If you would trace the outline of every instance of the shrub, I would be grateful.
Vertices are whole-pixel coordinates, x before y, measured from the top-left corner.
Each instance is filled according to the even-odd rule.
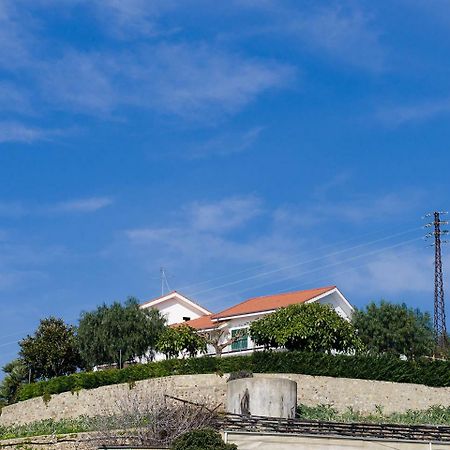
[[[175,327],[166,327],[159,337],[156,346],[158,351],[166,355],[167,358],[175,358],[181,355],[187,355],[193,357],[200,353],[206,353],[206,340],[195,331],[197,330],[187,325],[183,324]]]
[[[234,444],[226,444],[222,439],[220,433],[212,429],[200,429],[187,432],[175,440],[171,448],[174,450],[237,450],[237,446]]]
[[[349,406],[343,413],[338,411],[330,405],[307,406],[302,404],[297,407],[297,417],[301,419],[308,420],[347,422],[385,423],[415,425],[421,424],[432,425],[450,425],[450,407],[446,407],[438,405],[433,406],[425,410],[408,410],[404,412],[397,412],[389,414],[384,414],[382,408],[378,407],[376,412],[370,413],[363,413],[355,410]]]
[[[79,373],[21,386],[18,393],[18,400],[25,400],[30,398],[67,392],[75,392],[81,389],[90,389],[106,385],[133,382],[146,379],[175,375],[211,373],[230,373],[242,371],[257,373],[296,373],[317,376],[325,376],[389,381],[403,383],[414,383],[437,387],[450,386],[450,361],[434,361],[423,359],[404,361],[391,355],[374,356],[370,355],[331,355],[323,353],[291,352],[256,352],[251,355],[225,357],[221,358],[207,357],[183,359],[174,359],[127,367],[123,369],[112,369],[103,371]]]
[[[430,315],[417,309],[410,308],[405,304],[398,304],[382,301],[378,304],[373,301],[362,310],[356,310],[352,318],[352,323],[358,331],[359,336],[369,351],[376,353],[391,353],[397,355],[404,355],[411,359],[423,356],[432,355],[435,348],[433,327]]]
[[[254,377],[253,376],[253,373],[245,370],[239,370],[241,371],[229,373],[231,374],[230,375],[227,381],[227,382],[239,379],[250,378]]]
[[[344,352],[350,352],[362,350],[363,346],[355,328],[352,324],[340,316],[330,305],[317,303],[294,304],[267,315],[251,323],[250,328],[250,335],[255,344],[269,348],[283,348],[293,351],[324,352],[329,353],[333,351]]]

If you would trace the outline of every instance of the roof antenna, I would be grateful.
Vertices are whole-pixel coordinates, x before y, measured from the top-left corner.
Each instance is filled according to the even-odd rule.
[[[171,292],[172,291],[168,283],[165,267],[161,267],[160,270],[161,291],[161,296],[164,296],[165,294],[165,290],[167,290],[167,292]]]

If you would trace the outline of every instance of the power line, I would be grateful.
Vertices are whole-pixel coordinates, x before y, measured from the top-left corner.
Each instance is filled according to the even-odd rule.
[[[337,272],[333,272],[333,276],[340,275],[354,270],[366,266],[367,262],[364,262],[364,263],[353,266],[343,270]],[[408,249],[398,252],[396,252],[396,255],[400,255],[398,254],[404,255],[416,250],[416,248],[408,248]],[[299,288],[298,284],[297,286],[292,286],[278,291],[278,293],[288,292]],[[308,283],[309,285],[313,285],[317,282],[329,277],[322,276],[324,277],[317,278],[313,280]]]
[[[0,347],[3,347],[8,346],[13,344],[17,344],[19,342],[17,341],[10,341],[12,342],[8,342],[6,343],[0,344]]]
[[[5,335],[1,336],[0,335],[0,340],[2,340],[2,339],[11,337],[21,335],[26,333],[29,331],[20,331],[22,332],[18,332]]]
[[[184,291],[196,286],[207,284],[216,281],[227,278],[244,273],[249,272],[272,265],[280,260],[272,260],[265,263],[250,267],[234,272],[215,277],[207,280],[201,281],[187,285],[183,286],[178,290]],[[363,234],[359,236],[355,236],[348,239],[343,240],[329,244],[321,246],[317,249],[315,249],[315,252],[324,250],[328,248],[334,247],[348,243],[369,236],[375,235],[381,233],[384,229]],[[420,227],[415,227],[396,234],[389,236],[394,237],[400,235],[406,234],[422,228]],[[304,252],[303,251],[283,258],[286,259],[292,259],[299,256],[303,256]],[[370,245],[368,244],[362,244],[365,245]],[[352,249],[353,247],[349,248]]]
[[[399,247],[403,245],[424,239],[421,237],[416,238],[410,239],[396,244],[384,247],[368,252],[363,253],[349,258],[344,259],[338,262],[329,264],[297,274],[288,276],[260,284],[249,287],[242,290],[229,293],[216,297],[212,300],[218,300],[227,296],[241,294],[250,290],[256,289],[270,285],[276,283],[290,279],[303,276],[317,271],[326,268],[338,266],[347,262],[359,259],[360,258],[377,254],[382,252],[388,250]]]
[[[436,342],[439,348],[444,348],[447,342],[446,322],[443,277],[441,247],[441,243],[447,243],[447,241],[441,239],[441,235],[447,235],[450,231],[441,229],[441,225],[447,225],[448,221],[441,220],[441,214],[447,214],[447,212],[434,211],[433,213],[429,213],[425,217],[433,218],[433,221],[425,225],[426,228],[433,228],[433,231],[426,234],[426,238],[433,238],[435,251],[434,270],[434,329]]]
[[[265,272],[261,273],[237,280],[231,281],[218,286],[214,286],[191,294],[192,297],[226,287],[242,283],[242,282],[262,277],[283,271],[285,270],[319,261],[323,259],[338,255],[350,251],[384,241],[421,229],[421,227],[415,227],[415,228],[394,234],[368,242],[359,244],[348,248],[339,250],[319,257],[304,261],[302,261]]]

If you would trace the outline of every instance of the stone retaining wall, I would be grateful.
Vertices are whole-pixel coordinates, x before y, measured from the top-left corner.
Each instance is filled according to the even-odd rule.
[[[74,418],[84,415],[88,416],[105,415],[120,411],[125,399],[132,393],[134,398],[140,398],[145,402],[151,401],[152,392],[165,393],[194,402],[206,403],[212,406],[225,405],[227,374],[222,377],[213,374],[173,376],[139,381],[133,386],[126,384],[105,386],[89,390],[82,390],[73,394],[69,392],[55,395],[46,403],[39,397],[5,407],[0,418],[0,425],[24,424],[44,419],[55,419]],[[322,404],[329,404],[342,411],[349,407],[364,413],[375,412],[378,405],[383,408],[384,413],[401,412],[411,409],[416,410],[426,409],[434,405],[450,406],[450,388],[434,388],[421,385],[341,378],[321,377],[293,374],[255,374],[256,377],[281,377],[296,381],[298,386],[297,393],[298,402],[311,406]]]
[[[83,433],[54,436],[42,436],[22,438],[18,439],[0,440],[0,450],[96,450],[105,444],[104,438],[99,437],[98,433],[93,432],[91,433]],[[160,448],[147,448],[147,450],[163,450]],[[131,446],[129,450],[133,450]]]

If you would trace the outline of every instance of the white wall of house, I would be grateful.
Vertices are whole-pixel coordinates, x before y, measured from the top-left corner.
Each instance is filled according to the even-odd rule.
[[[159,310],[162,315],[167,318],[167,324],[170,325],[182,322],[186,320],[190,320],[198,318],[204,314],[200,314],[198,310],[190,306],[180,302],[177,298],[173,298],[155,306],[154,307]]]
[[[164,297],[143,304],[140,308],[156,308],[166,317],[168,325],[180,323],[189,320],[196,319],[210,313],[199,305],[191,301],[177,292],[173,292]],[[238,332],[243,329],[247,329],[253,321],[257,320],[274,311],[265,311],[239,316],[232,317],[226,320],[217,322],[223,325],[224,332],[219,343],[224,343],[232,338],[233,334]],[[350,320],[353,312],[353,308],[343,296],[338,289],[334,289],[310,301],[331,305],[345,320]],[[249,353],[255,350],[256,346],[249,336],[247,336],[227,346],[223,350],[223,354]],[[215,352],[213,345],[207,345],[207,354],[213,355]],[[166,358],[161,354],[157,354],[155,359],[160,360]]]
[[[141,305],[141,309],[155,308],[160,312],[162,316],[166,318],[167,325],[171,325],[181,323],[188,320],[196,319],[202,316],[210,314],[210,312],[199,305],[198,305],[187,298],[176,292],[172,292],[160,298],[145,303]],[[157,352],[152,358],[157,361],[165,359],[165,355]],[[146,358],[150,359],[150,354],[148,354]],[[145,362],[144,359],[139,362]]]
[[[322,297],[315,301],[322,304],[327,304],[333,307],[333,309],[345,319],[350,320],[352,316],[354,310],[352,306],[347,302],[337,289],[329,293],[328,293]]]
[[[169,325],[180,323],[189,320],[196,319],[209,313],[210,312],[181,295],[175,292],[174,292],[158,299],[140,305],[142,309],[150,308],[154,308],[160,311],[160,313],[166,318],[168,326]]]
[[[337,289],[331,292],[328,292],[313,301],[323,304],[328,304],[340,315],[347,320],[350,320],[353,312],[353,308]],[[224,321],[227,324],[225,329],[226,331],[222,337],[221,341],[222,343],[231,338],[233,331],[249,327],[252,322],[265,316],[274,311],[268,311],[257,314],[253,313],[246,316],[237,317]],[[242,353],[248,353],[254,351],[256,347],[255,343],[251,339],[249,335],[245,343],[245,339],[239,343],[231,344],[224,348],[223,354],[233,354],[237,352]],[[214,348],[208,345],[207,354],[214,354]]]

